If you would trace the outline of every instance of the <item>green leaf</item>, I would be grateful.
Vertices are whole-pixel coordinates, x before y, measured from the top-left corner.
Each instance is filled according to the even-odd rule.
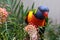
[[[19,8],[20,1],[20,0],[19,1],[19,2],[14,4],[16,6],[12,6],[14,7],[14,13],[16,13],[18,6]],[[16,4],[17,4],[18,5],[16,5]]]
[[[26,16],[28,12],[29,7],[27,7],[24,13],[24,16]]]
[[[34,9],[34,4],[33,2],[31,9]]]
[[[12,1],[11,3],[11,0],[6,0],[8,5],[11,5]]]

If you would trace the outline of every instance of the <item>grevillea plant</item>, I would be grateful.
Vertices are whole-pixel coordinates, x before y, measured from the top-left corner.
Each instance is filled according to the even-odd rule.
[[[5,12],[6,14],[4,14],[6,16],[7,19],[7,21],[4,22],[3,24],[0,25],[0,40],[23,40],[25,37],[26,36],[26,32],[24,31],[24,28],[26,24],[25,24],[25,21],[24,21],[25,17],[29,9],[29,7],[27,7],[26,9],[24,9],[24,5],[23,5],[23,2],[21,2],[21,0],[0,0],[0,7],[2,7],[3,10],[8,11],[8,13],[9,14],[7,18],[7,12]],[[32,10],[34,8],[34,4],[32,5],[32,7],[31,7]],[[5,9],[3,9],[4,7]],[[6,10],[5,10],[6,9]]]
[[[8,15],[8,13],[5,8],[0,8],[0,24],[4,23],[7,19]]]

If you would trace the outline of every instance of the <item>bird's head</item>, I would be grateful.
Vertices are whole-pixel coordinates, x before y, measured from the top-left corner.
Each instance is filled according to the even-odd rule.
[[[48,7],[44,6],[39,6],[38,9],[35,14],[35,17],[39,19],[43,19],[48,17],[48,13],[49,11]]]
[[[38,10],[42,12],[42,14],[46,17],[48,17],[49,8],[45,6],[40,6],[39,5]]]

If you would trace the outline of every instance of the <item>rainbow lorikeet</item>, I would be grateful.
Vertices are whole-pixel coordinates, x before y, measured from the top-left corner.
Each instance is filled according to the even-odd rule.
[[[49,10],[48,7],[44,6],[39,6],[37,10],[30,10],[27,15],[25,20],[28,25],[30,23],[37,26],[38,28],[38,26],[42,26],[42,27],[46,25],[47,21],[45,20],[48,18],[48,14]]]
[[[44,6],[39,6],[37,10],[30,10],[27,14],[25,21],[27,24],[31,24],[36,26],[36,28],[41,27],[43,27],[41,28],[43,29],[39,28],[39,33],[40,35],[44,33],[45,29],[44,25],[45,27],[48,22],[48,14],[49,10],[48,7]]]

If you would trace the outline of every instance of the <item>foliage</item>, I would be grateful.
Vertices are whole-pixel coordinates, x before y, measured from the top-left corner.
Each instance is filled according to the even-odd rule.
[[[6,22],[4,24],[0,25],[0,40],[23,40],[24,36],[25,38],[26,32],[24,30],[24,26],[26,25],[24,19],[25,21],[25,17],[29,9],[28,6],[25,11],[24,9],[23,1],[22,3],[21,0],[16,1],[18,0],[0,0],[0,7],[5,8],[6,8],[9,13],[9,15]],[[32,10],[34,6],[34,3],[31,8]]]
[[[58,25],[53,25],[49,24],[47,28],[46,26],[45,35],[44,33],[45,40],[60,40],[60,31],[59,33],[60,29],[60,26]]]

